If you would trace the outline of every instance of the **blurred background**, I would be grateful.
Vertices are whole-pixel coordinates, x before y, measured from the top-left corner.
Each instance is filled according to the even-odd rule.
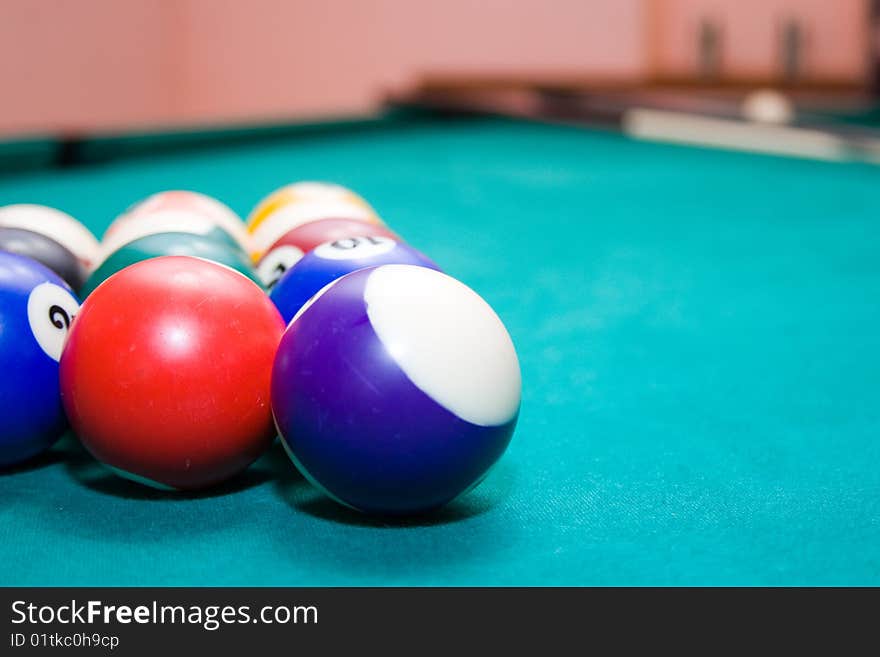
[[[868,0],[549,0],[257,0],[1,0],[0,5],[0,136],[108,132],[180,126],[279,123],[329,117],[363,116],[378,112],[389,99],[414,98],[432,90],[462,87],[505,88],[538,85],[582,89],[716,89],[781,88],[852,103],[865,102],[877,84],[876,47],[880,32],[872,28],[876,10]]]

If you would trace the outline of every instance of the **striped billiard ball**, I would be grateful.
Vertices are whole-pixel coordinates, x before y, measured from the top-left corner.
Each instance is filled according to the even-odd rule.
[[[383,226],[357,220],[328,218],[309,222],[290,230],[269,247],[258,261],[257,271],[266,287],[272,287],[284,273],[302,258],[304,254],[324,243],[348,238],[367,237],[384,237],[398,241],[402,241],[397,235]]]
[[[270,297],[286,321],[290,321],[293,317],[309,299],[326,285],[343,276],[359,269],[386,264],[400,264],[415,265],[438,269],[435,263],[414,248],[386,237],[370,236],[345,238],[319,245],[298,261],[275,282],[267,274],[274,273],[263,268],[264,284],[271,288]]]
[[[246,252],[245,248],[231,235],[211,219],[185,211],[177,210],[158,210],[148,215],[142,215],[117,227],[115,230],[106,232],[102,240],[98,257],[93,268],[99,268],[109,256],[131,242],[151,235],[169,233],[187,233],[209,239]]]
[[[213,239],[209,236],[182,232],[169,232],[146,235],[121,246],[107,256],[93,272],[83,286],[81,292],[82,298],[86,298],[101,283],[123,269],[138,262],[162,256],[184,256],[197,257],[230,267],[259,284],[259,280],[252,266],[249,256],[235,243]]]
[[[412,265],[387,265],[356,271],[327,286],[296,315],[283,336],[274,363],[271,392],[273,415],[288,453],[306,478],[339,503],[372,514],[410,514],[428,511],[448,503],[478,484],[507,448],[518,417],[521,391],[520,369],[514,346],[504,325],[487,303],[467,286],[440,272]]]
[[[276,191],[260,202],[247,219],[247,228],[251,236],[251,243],[255,257],[259,257],[267,251],[271,245],[288,232],[307,223],[329,218],[355,220],[377,225],[383,224],[373,208],[357,194],[343,187],[326,183],[302,182],[286,186]]]
[[[168,190],[155,193],[131,206],[110,225],[104,235],[105,240],[111,239],[117,231],[124,230],[134,224],[149,223],[154,215],[169,212],[177,213],[179,216],[192,215],[203,218],[222,230],[239,243],[243,249],[248,250],[250,240],[244,223],[236,213],[223,203],[213,197],[197,192],[186,190]]]

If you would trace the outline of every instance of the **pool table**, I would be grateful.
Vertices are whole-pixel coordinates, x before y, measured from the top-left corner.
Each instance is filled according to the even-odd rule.
[[[125,206],[157,190],[185,187],[215,196],[243,215],[266,193],[294,179],[330,180],[351,187],[372,202],[393,230],[484,296],[506,323],[519,353],[524,385],[520,422],[507,452],[479,488],[437,514],[393,522],[360,515],[328,501],[296,472],[278,443],[243,475],[200,496],[163,493],[120,479],[100,466],[68,435],[45,455],[0,476],[0,585],[880,585],[880,168],[865,164],[830,163],[634,141],[614,132],[499,118],[396,112],[377,119],[232,133],[227,137],[160,135],[105,137],[65,145],[67,167],[48,166],[58,150],[54,142],[6,145],[7,163],[0,175],[0,203],[33,202],[56,206],[83,220],[98,236]]]

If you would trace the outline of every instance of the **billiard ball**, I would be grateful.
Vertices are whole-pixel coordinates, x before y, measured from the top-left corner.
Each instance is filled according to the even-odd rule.
[[[111,238],[116,231],[133,222],[138,222],[151,215],[168,211],[191,214],[210,220],[213,224],[225,231],[239,243],[243,249],[248,250],[250,239],[244,223],[230,208],[218,200],[202,193],[184,190],[171,190],[156,193],[136,203],[114,220],[105,232],[105,239]]]
[[[7,227],[0,227],[0,251],[14,253],[32,258],[49,268],[57,274],[77,292],[82,286],[87,274],[85,267],[72,252],[48,236],[29,230]]]
[[[90,294],[73,325],[60,363],[61,396],[71,424],[86,448],[99,460],[124,477],[160,488],[182,490],[197,489],[221,482],[243,470],[269,446],[275,435],[269,403],[272,361],[285,323],[258,285],[232,269],[202,259],[183,256],[166,256],[138,262],[112,276]]]
[[[424,255],[413,248],[389,238],[369,236],[363,237],[345,238],[322,244],[305,255],[277,281],[271,290],[270,296],[286,321],[290,320],[309,299],[326,285],[346,274],[363,268],[385,264],[406,264],[438,269],[437,265]]]
[[[376,225],[382,225],[381,221],[369,210],[357,205],[346,202],[336,201],[303,201],[282,206],[269,215],[251,234],[251,242],[253,253],[256,257],[263,253],[276,241],[287,232],[305,223],[328,218],[337,218],[362,221]]]
[[[96,269],[114,252],[133,241],[153,234],[172,233],[188,233],[221,243],[229,247],[244,251],[238,242],[228,232],[217,226],[213,220],[187,212],[175,210],[162,210],[146,215],[142,215],[135,221],[127,222],[102,239],[99,255],[95,264]]]
[[[91,267],[98,253],[99,245],[94,235],[81,223],[66,213],[51,207],[32,204],[17,204],[0,207],[0,226],[23,228],[48,236],[74,253],[86,268]]]
[[[251,234],[251,243],[254,255],[258,257],[287,232],[305,223],[327,218],[350,219],[381,225],[381,221],[372,208],[352,193],[353,198],[338,194],[319,195],[311,193],[304,195],[290,192],[288,188],[284,188],[263,202],[252,214],[248,224],[248,229]]]
[[[336,184],[314,181],[302,181],[286,185],[274,191],[259,202],[249,215],[246,221],[249,230],[253,231],[269,215],[281,207],[288,204],[309,201],[337,201],[355,204],[372,211],[371,206],[360,196],[346,187]]]
[[[467,286],[440,272],[411,265],[387,265],[356,271],[327,286],[302,309],[284,332],[274,363],[271,389],[273,414],[284,445],[295,464],[312,483],[339,503],[372,514],[410,514],[428,511],[444,505],[478,484],[506,449],[518,418],[521,388],[519,363],[509,334],[490,306]]]
[[[67,425],[59,393],[58,365],[68,328],[79,308],[79,303],[69,287],[59,276],[32,258],[0,251],[0,468],[19,463],[47,449],[62,435]]]
[[[330,242],[347,238],[370,237],[383,237],[398,241],[401,239],[385,227],[356,220],[340,219],[324,219],[304,224],[287,232],[271,246],[258,262],[257,271],[265,286],[270,287],[307,252],[326,242]]]
[[[137,262],[160,256],[173,255],[199,257],[230,267],[259,284],[260,280],[253,268],[249,257],[236,245],[215,240],[205,236],[189,233],[157,233],[138,238],[122,246],[109,255],[89,277],[82,289],[81,296],[85,299],[102,282],[119,271]]]
[[[781,92],[771,89],[760,89],[747,94],[742,103],[741,109],[743,118],[752,122],[775,125],[782,125],[790,123],[794,120],[795,110],[791,100]]]

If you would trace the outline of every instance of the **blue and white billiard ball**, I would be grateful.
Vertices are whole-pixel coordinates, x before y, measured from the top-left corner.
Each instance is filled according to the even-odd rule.
[[[57,275],[41,264],[24,256],[0,252],[0,410],[0,467],[17,464],[41,452],[52,445],[66,429],[67,423],[60,396],[58,364],[70,324],[79,309],[79,302],[67,284]]]
[[[319,245],[300,259],[275,282],[272,278],[273,262],[264,260],[257,271],[266,286],[271,288],[270,297],[280,311],[285,322],[289,322],[308,300],[325,286],[344,275],[363,268],[388,264],[400,264],[417,265],[439,270],[436,264],[417,250],[393,239],[379,236],[342,238]]]
[[[326,286],[303,307],[287,328],[277,352],[272,375],[271,401],[276,424],[290,457],[309,480],[337,502],[368,513],[391,515],[419,513],[441,507],[478,484],[507,448],[518,417],[521,393],[521,377],[517,356],[509,334],[490,306],[470,288],[443,273],[419,266],[387,265],[355,271]]]

